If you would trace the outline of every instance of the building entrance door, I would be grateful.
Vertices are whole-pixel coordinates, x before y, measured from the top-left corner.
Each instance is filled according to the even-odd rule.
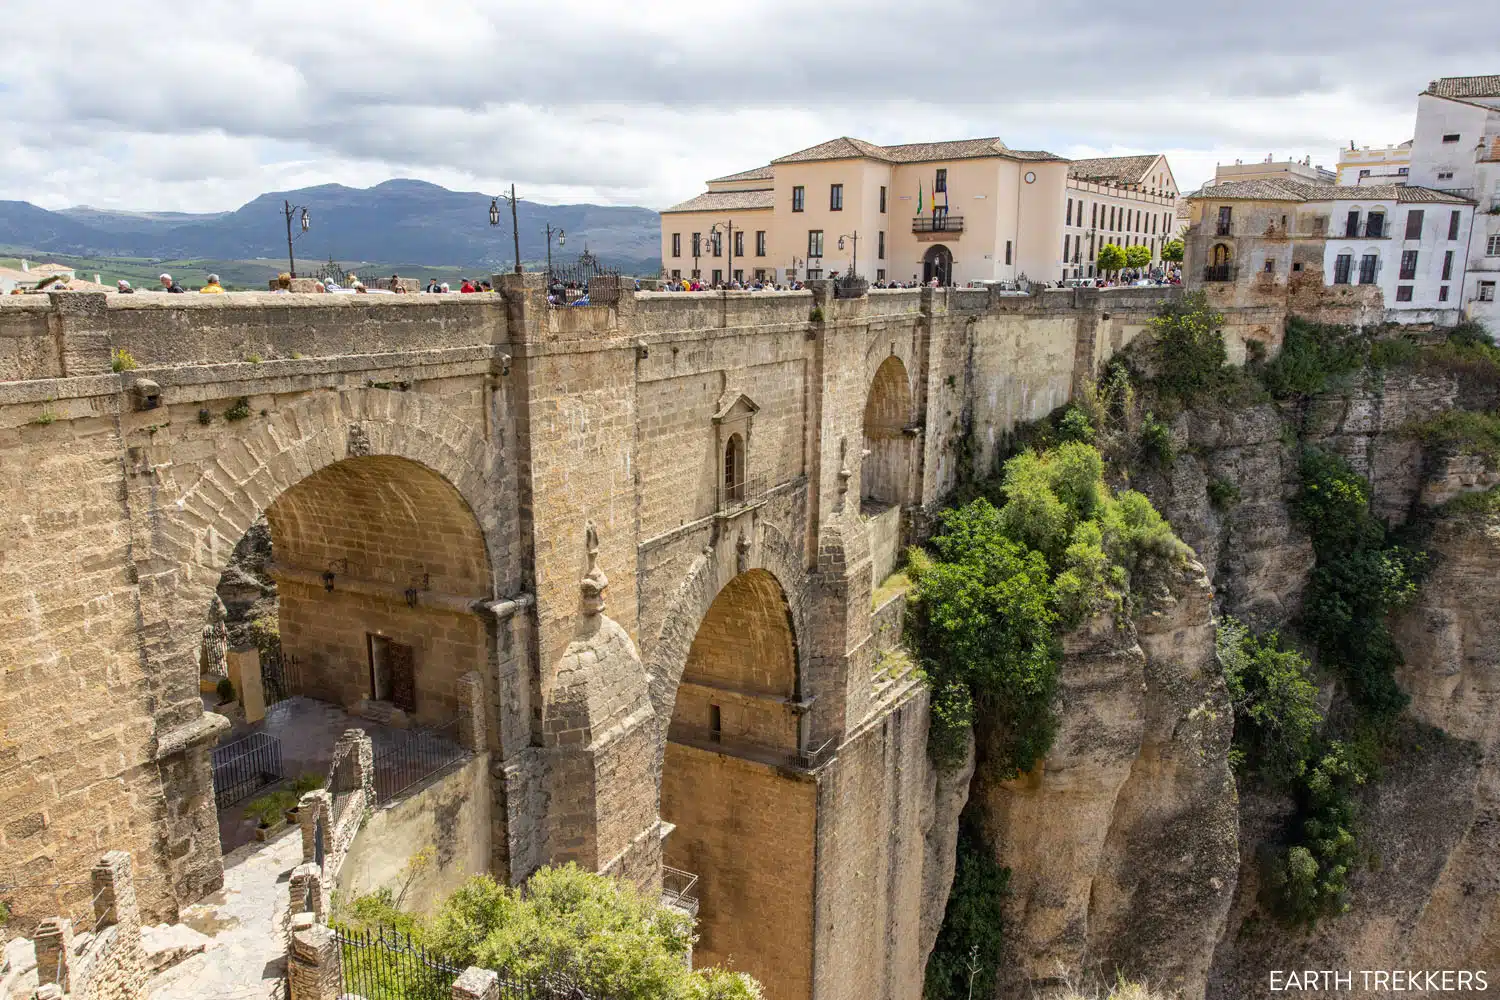
[[[928,249],[923,258],[923,284],[929,283],[936,277],[939,286],[949,286],[952,282],[952,270],[953,262],[951,252],[945,245],[939,244]]]

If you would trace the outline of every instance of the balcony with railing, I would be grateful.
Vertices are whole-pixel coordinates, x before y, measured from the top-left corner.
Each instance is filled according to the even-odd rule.
[[[937,233],[961,233],[964,228],[963,215],[951,215],[945,214],[927,215],[914,217],[912,221],[912,234]]]
[[[729,513],[756,503],[764,497],[768,490],[768,480],[764,474],[758,474],[730,483],[720,483],[717,490],[716,501],[716,510],[720,513]]]
[[[662,903],[696,918],[699,910],[699,875],[663,865]]]
[[[1234,265],[1228,264],[1206,265],[1203,272],[1203,281],[1208,282],[1232,282],[1235,278],[1236,270]]]
[[[740,758],[801,771],[814,771],[835,757],[836,741],[831,738],[814,747],[802,748],[777,747],[734,736],[727,736],[720,730],[673,720],[669,727],[668,738],[670,742]]]

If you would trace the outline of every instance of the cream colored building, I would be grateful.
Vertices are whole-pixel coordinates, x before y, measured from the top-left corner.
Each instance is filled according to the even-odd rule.
[[[1301,183],[1320,184],[1335,184],[1338,175],[1321,165],[1314,165],[1310,155],[1300,160],[1292,159],[1276,160],[1269,154],[1265,160],[1248,163],[1238,159],[1232,164],[1216,164],[1214,180],[1204,187],[1233,182],[1255,180],[1288,180]]]
[[[1130,156],[1086,159],[1069,162],[1066,198],[1063,208],[1063,277],[1080,278],[1094,277],[1098,249],[1106,244],[1146,246],[1150,251],[1153,268],[1161,263],[1160,255],[1163,245],[1175,235],[1177,206],[1180,192],[1164,154],[1145,154]]]
[[[662,212],[662,266],[669,277],[720,283],[831,277],[854,271],[874,281],[966,283],[1028,279],[1055,281],[1087,269],[1094,253],[1107,240],[1138,240],[1159,255],[1163,230],[1175,212],[1176,186],[1162,156],[1080,161],[1098,168],[1073,176],[1074,164],[1049,152],[1013,150],[996,138],[883,146],[844,136],[777,159],[766,166],[710,180],[705,193]],[[1087,212],[1113,222],[1083,223]]]
[[[1413,140],[1408,140],[1402,143],[1378,147],[1367,146],[1356,148],[1353,140],[1347,149],[1341,150],[1337,170],[1338,184],[1351,186],[1375,184],[1406,183],[1411,168]]]

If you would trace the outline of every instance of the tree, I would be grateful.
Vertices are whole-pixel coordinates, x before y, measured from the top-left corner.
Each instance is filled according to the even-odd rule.
[[[1164,262],[1175,263],[1181,263],[1185,256],[1185,247],[1182,239],[1174,238],[1167,241],[1162,248],[1161,258]]]
[[[1149,247],[1142,245],[1133,245],[1126,248],[1124,252],[1126,266],[1136,269],[1142,269],[1148,267],[1151,262],[1151,253]]]
[[[1227,356],[1220,328],[1224,318],[1210,306],[1204,293],[1194,292],[1164,305],[1150,323],[1154,336],[1154,382],[1159,393],[1188,403],[1220,387],[1223,383],[1223,372]]]
[[[1110,273],[1117,272],[1126,265],[1126,258],[1125,251],[1117,245],[1107,244],[1099,249],[1097,256],[1097,268],[1102,273]]]

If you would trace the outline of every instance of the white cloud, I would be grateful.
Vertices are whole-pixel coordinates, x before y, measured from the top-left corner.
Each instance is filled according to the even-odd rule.
[[[1368,0],[1355,33],[1339,13],[1285,0],[1229,8],[1206,4],[1161,16],[1076,0],[956,0],[934,9],[880,0],[765,0],[752,9],[669,0],[630,5],[568,0],[542,4],[455,2],[438,6],[371,0],[351,15],[330,15],[289,0],[207,0],[180,14],[142,0],[80,1],[69,15],[100,30],[13,32],[0,38],[0,116],[10,140],[0,145],[0,196],[56,207],[84,202],[105,207],[202,211],[231,209],[264,191],[328,182],[365,185],[394,176],[415,176],[453,187],[494,191],[513,181],[532,200],[666,205],[698,193],[702,181],[844,133],[885,143],[996,134],[1013,146],[1077,155],[1166,150],[1184,188],[1210,177],[1214,161],[1310,156],[1331,166],[1341,144],[1396,142],[1409,137],[1415,93],[1433,76],[1496,71],[1493,48],[1472,26],[1483,13],[1478,0],[1457,0],[1416,10],[1398,0]]]

